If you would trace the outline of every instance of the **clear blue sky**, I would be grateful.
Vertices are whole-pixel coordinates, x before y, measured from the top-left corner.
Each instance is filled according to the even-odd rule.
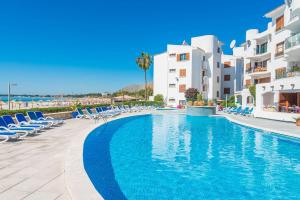
[[[227,54],[231,51],[228,47],[231,40],[235,39],[240,43],[244,41],[246,30],[252,28],[263,30],[267,27],[268,20],[262,17],[265,13],[282,4],[284,0],[217,0],[213,1],[187,0],[182,1],[166,0],[136,1],[128,0],[27,0],[9,0],[0,2],[0,93],[6,93],[6,85],[8,81],[16,82],[20,85],[14,89],[15,93],[44,94],[58,94],[96,92],[113,91],[129,84],[143,83],[143,72],[135,65],[135,58],[142,50],[154,54],[164,51],[167,43],[181,43],[184,39],[189,41],[190,37],[207,34],[217,35],[226,45],[224,49]],[[152,79],[152,70],[149,70],[149,78]]]

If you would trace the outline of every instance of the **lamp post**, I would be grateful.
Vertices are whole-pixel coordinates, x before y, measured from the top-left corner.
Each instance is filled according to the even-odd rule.
[[[10,105],[11,101],[11,96],[10,98],[11,94],[11,89],[13,86],[17,86],[17,84],[15,83],[10,83],[9,81],[8,86],[8,108],[10,111],[11,107],[11,103]]]

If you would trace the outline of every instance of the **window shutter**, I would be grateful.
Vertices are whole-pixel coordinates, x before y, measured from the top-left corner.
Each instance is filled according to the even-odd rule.
[[[180,75],[179,73],[180,77],[186,77],[186,69],[180,69]]]
[[[179,84],[179,92],[182,93],[186,91],[186,85],[185,84],[181,84],[180,86]]]
[[[180,54],[177,54],[177,61],[180,61]]]
[[[190,58],[190,54],[188,53],[186,53],[186,60],[189,60]]]
[[[231,66],[231,62],[229,60],[228,62],[224,62],[224,68],[230,68]]]
[[[276,31],[277,31],[281,30],[284,26],[284,15],[282,15],[282,16],[276,19]]]

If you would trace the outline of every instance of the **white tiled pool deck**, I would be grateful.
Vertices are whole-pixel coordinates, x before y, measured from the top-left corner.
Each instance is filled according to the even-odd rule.
[[[102,121],[96,122],[89,120],[67,120],[63,126],[52,129],[33,137],[29,137],[21,141],[15,142],[9,142],[0,145],[0,200],[36,199],[38,200],[71,199],[102,199],[93,187],[84,171],[82,161],[82,148],[83,142],[88,133],[96,127],[103,123]],[[291,123],[280,122],[254,118],[229,115],[230,119],[240,123],[270,130],[275,130],[286,133],[300,138],[300,128]],[[121,115],[124,117],[129,115]]]

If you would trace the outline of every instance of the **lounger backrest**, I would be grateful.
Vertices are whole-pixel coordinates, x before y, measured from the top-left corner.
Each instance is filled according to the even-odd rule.
[[[0,117],[0,126],[8,128],[6,127],[8,127],[6,123],[2,117]]]
[[[101,113],[102,111],[100,107],[97,107],[96,109],[97,113]]]
[[[84,115],[84,114],[81,108],[77,108],[77,110],[80,115]]]
[[[14,120],[13,119],[10,115],[6,115],[1,117],[3,118],[3,119],[7,125],[11,124],[15,124]]]
[[[43,114],[41,113],[43,112],[37,111],[36,110],[35,114],[38,119],[43,118],[44,118]]]
[[[17,120],[19,123],[22,122],[27,122],[26,117],[25,118],[24,114],[20,113],[17,113],[15,116]]]
[[[28,117],[32,120],[38,120],[37,116],[36,116],[35,112],[31,111],[30,111],[28,112],[27,113]]]
[[[89,114],[93,114],[93,113],[90,108],[86,108],[86,109],[88,113]]]

